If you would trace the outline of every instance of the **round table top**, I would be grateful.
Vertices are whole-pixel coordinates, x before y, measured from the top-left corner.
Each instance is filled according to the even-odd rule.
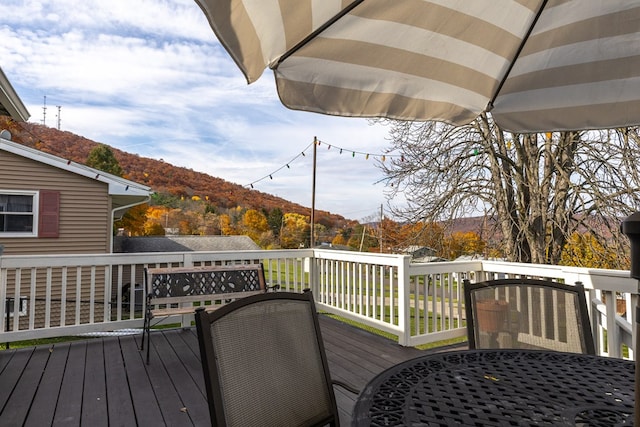
[[[629,425],[633,424],[635,362],[612,358],[578,354],[531,350],[470,350],[432,354],[407,361],[386,370],[370,381],[359,397],[353,412],[353,426],[446,426],[450,425],[495,426],[553,425],[606,426]]]

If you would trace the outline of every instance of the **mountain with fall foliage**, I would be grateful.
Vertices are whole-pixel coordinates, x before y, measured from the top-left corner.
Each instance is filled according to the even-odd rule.
[[[229,209],[238,207],[270,211],[275,208],[280,208],[284,212],[310,216],[310,208],[291,202],[279,197],[235,184],[228,181],[186,168],[174,166],[161,160],[151,159],[110,147],[125,173],[124,178],[150,186],[157,193],[189,198],[196,196],[207,199],[210,204],[218,209]],[[101,143],[86,138],[69,132],[30,122],[17,122],[8,117],[0,116],[0,129],[5,129],[11,132],[13,141],[78,163],[85,163],[91,150]],[[339,215],[316,210],[315,215],[316,223],[324,225],[328,228],[341,228],[348,224],[354,224],[356,221],[350,221]]]

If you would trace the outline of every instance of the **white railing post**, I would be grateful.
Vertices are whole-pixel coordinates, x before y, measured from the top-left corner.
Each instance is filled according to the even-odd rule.
[[[398,338],[398,343],[406,347],[409,343],[411,336],[410,306],[411,302],[410,283],[410,277],[409,270],[411,258],[410,256],[404,256],[398,267],[398,325],[400,332]],[[418,301],[415,301],[417,311],[419,308]]]

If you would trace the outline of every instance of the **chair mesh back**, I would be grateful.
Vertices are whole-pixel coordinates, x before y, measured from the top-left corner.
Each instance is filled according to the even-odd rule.
[[[288,426],[311,425],[331,419],[334,413],[335,400],[325,368],[318,338],[314,309],[309,300],[274,299],[268,294],[259,298],[260,302],[245,305],[228,313],[211,323],[211,334],[215,356],[215,373],[218,377],[220,397],[227,426]]]
[[[471,319],[469,334],[474,336],[470,343],[476,348],[512,348],[545,349],[557,351],[580,353],[595,353],[588,317],[587,309],[582,286],[574,286],[529,279],[504,279],[469,285],[470,289],[466,290],[468,297],[466,303],[470,305],[467,312]]]

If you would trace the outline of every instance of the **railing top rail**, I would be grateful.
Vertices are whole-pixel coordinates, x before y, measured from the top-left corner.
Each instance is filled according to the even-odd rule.
[[[232,251],[217,251],[167,252],[93,254],[64,254],[42,255],[6,255],[0,256],[0,267],[5,268],[58,267],[71,267],[126,264],[152,264],[194,262],[211,261],[251,260],[260,259],[297,258],[313,257],[313,249],[293,249],[291,250],[254,250]]]
[[[314,249],[314,257],[320,259],[329,259],[343,261],[358,262],[370,264],[387,265],[399,266],[403,264],[405,259],[410,257],[408,255],[371,253],[351,251],[346,251],[326,249]]]
[[[410,275],[457,272],[478,271],[482,269],[482,262],[478,260],[466,260],[462,261],[437,262],[419,263],[410,263]]]

